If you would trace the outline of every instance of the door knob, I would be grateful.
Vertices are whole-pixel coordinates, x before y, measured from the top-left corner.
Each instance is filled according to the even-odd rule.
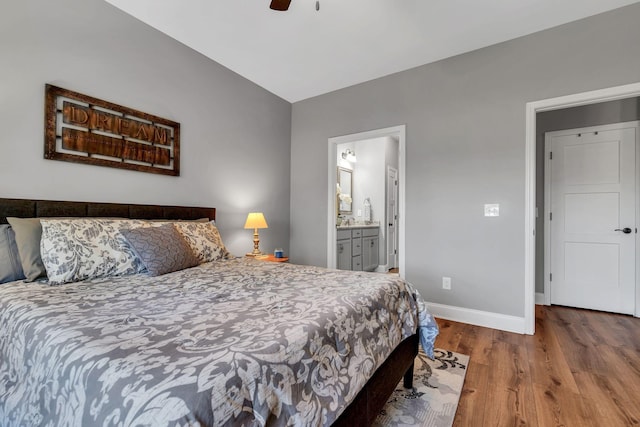
[[[621,231],[626,234],[630,234],[632,232],[631,228],[625,227],[627,228],[620,229],[616,229],[613,231]]]

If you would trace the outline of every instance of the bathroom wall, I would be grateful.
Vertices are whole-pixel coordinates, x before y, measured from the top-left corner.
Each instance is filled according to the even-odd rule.
[[[360,221],[364,220],[364,202],[365,198],[369,198],[371,203],[371,221],[384,221],[384,215],[385,193],[384,188],[385,178],[383,173],[385,161],[384,139],[378,138],[369,140],[355,142],[355,148],[358,161],[354,166],[354,207],[353,214],[356,221]]]

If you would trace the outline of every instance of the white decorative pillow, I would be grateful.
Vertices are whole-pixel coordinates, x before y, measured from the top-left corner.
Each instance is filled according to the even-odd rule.
[[[176,222],[173,223],[176,228],[183,236],[191,248],[193,252],[201,262],[207,262],[219,260],[227,257],[229,253],[223,243],[217,227],[211,222],[204,223],[194,222]]]
[[[138,220],[83,218],[81,219],[41,219],[42,228],[41,251],[43,263],[46,269],[50,284],[59,284],[84,280],[92,278],[131,274],[143,272],[145,267],[119,231],[121,229],[131,229],[150,226],[146,221]]]

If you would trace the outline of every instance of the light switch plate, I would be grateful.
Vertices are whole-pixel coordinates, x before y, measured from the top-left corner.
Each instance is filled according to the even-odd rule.
[[[498,217],[499,215],[499,204],[485,204],[484,207],[484,216],[487,217]]]

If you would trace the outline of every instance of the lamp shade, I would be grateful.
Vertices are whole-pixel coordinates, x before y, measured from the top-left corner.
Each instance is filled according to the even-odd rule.
[[[255,229],[268,228],[268,226],[263,213],[259,212],[255,212],[253,213],[249,213],[246,220],[244,227],[246,229]]]

